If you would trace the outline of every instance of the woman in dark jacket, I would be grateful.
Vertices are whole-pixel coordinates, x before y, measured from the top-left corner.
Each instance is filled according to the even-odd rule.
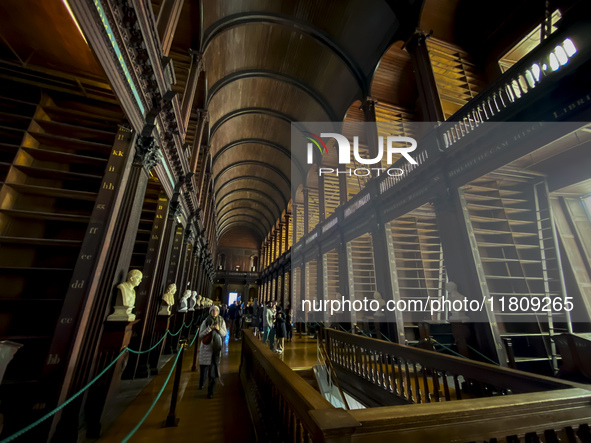
[[[286,317],[284,312],[282,308],[278,304],[277,308],[276,319],[275,317],[276,323],[276,335],[277,343],[276,347],[277,347],[275,352],[282,353],[284,348],[284,341],[287,334],[286,331]]]

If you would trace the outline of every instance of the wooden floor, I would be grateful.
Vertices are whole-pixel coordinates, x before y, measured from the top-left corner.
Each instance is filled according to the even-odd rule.
[[[206,387],[201,391],[197,389],[199,372],[191,372],[194,349],[185,350],[176,415],[180,420],[177,427],[165,428],[161,426],[168,415],[171,398],[174,373],[155,408],[129,442],[150,442],[163,441],[172,443],[191,442],[236,442],[245,443],[254,440],[248,411],[240,386],[238,371],[240,362],[241,342],[227,337],[221,360],[221,367],[223,386],[217,386],[213,399],[206,399]],[[152,403],[169,373],[172,366],[173,358],[146,387],[97,442],[120,442],[140,420]],[[309,368],[316,363],[316,340],[305,336],[286,343],[284,354],[276,354],[276,358],[280,359],[294,369]]]

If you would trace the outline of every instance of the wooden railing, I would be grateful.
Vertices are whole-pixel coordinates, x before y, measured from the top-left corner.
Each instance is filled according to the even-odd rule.
[[[459,401],[444,401],[427,404],[411,404],[370,408],[346,411],[332,406],[311,386],[248,331],[244,335],[240,376],[259,441],[322,442],[366,442],[389,441],[412,442],[471,442],[475,441],[498,442],[591,442],[591,390],[584,387],[543,377],[533,376],[516,371],[443,356],[431,352],[411,349],[401,366],[405,369],[407,360],[418,364],[425,359],[423,365],[431,370],[459,373],[471,380],[480,381],[481,385],[503,386],[515,394],[488,398],[470,398]],[[371,359],[367,358],[360,360],[358,366],[360,373],[370,373],[377,379],[386,380],[379,370],[369,371]],[[357,337],[352,336],[353,342],[346,341],[338,331],[328,330],[326,335],[334,342],[357,344]],[[359,354],[339,351],[341,360]],[[405,375],[400,386],[411,385]],[[390,387],[398,383],[390,376]],[[493,393],[483,389],[483,395]],[[363,349],[371,348],[367,343]],[[445,393],[438,398],[444,400]],[[373,342],[377,340],[360,338]]]
[[[345,390],[357,395],[361,400],[374,406],[391,405],[409,403],[425,403],[544,391],[569,388],[573,385],[558,380],[438,353],[348,333],[332,329],[325,329],[324,334],[328,355]]]

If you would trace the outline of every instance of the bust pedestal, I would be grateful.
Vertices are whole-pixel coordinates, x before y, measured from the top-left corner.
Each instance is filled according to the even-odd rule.
[[[175,336],[171,336],[167,337],[164,352],[165,355],[170,354],[177,351],[181,333]],[[170,322],[172,333],[176,332],[180,328],[183,323],[187,321],[187,312],[178,312],[177,313]]]
[[[101,417],[109,402],[117,393],[119,389],[121,380],[121,376],[127,364],[129,353],[125,353],[90,389],[85,409],[87,428],[87,438],[99,438],[101,433]],[[100,362],[95,371],[95,375],[99,373],[115,359],[119,354],[129,343],[131,339],[133,325],[141,320],[135,320],[133,321],[106,321],[104,325],[104,329],[99,348],[99,354],[97,360]]]
[[[8,365],[12,359],[14,355],[23,345],[12,341],[2,340],[0,343],[0,383],[2,382],[6,369]],[[2,431],[4,422],[4,418],[2,414],[0,414],[0,434]]]
[[[150,375],[158,375],[158,363],[166,342],[173,338],[169,336],[164,339],[162,343],[150,352],[149,359]],[[157,316],[155,329],[154,333],[154,337],[158,340],[164,335],[169,328],[172,315],[167,316]],[[176,330],[171,332],[176,332]]]

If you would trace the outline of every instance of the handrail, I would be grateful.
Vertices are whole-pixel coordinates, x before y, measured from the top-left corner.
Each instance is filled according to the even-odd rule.
[[[586,389],[572,388],[558,391],[523,394],[508,396],[465,400],[458,402],[451,402],[348,410],[349,415],[361,424],[355,435],[355,441],[377,441],[375,437],[380,436],[381,441],[399,441],[407,443],[446,442],[501,441],[590,441],[589,424],[591,420],[591,392]]]
[[[240,376],[252,416],[267,420],[277,428],[271,431],[265,422],[258,430],[268,433],[259,440],[278,441],[350,442],[401,441],[413,443],[431,442],[458,442],[489,441],[494,438],[505,441],[522,441],[524,434],[527,441],[586,441],[591,440],[591,389],[566,382],[562,389],[485,398],[475,398],[456,401],[348,410],[334,407],[256,338],[251,331],[244,331]],[[439,354],[428,351],[419,352],[435,359]],[[356,339],[373,342],[377,340],[346,334]],[[517,376],[520,372],[504,369],[500,371]],[[545,380],[549,378],[532,376]]]
[[[562,389],[578,386],[569,382],[527,373],[520,371],[433,352],[346,333],[333,329],[325,329],[325,336],[330,359],[337,369],[337,373],[348,374],[370,383],[373,388],[412,403],[423,403],[432,401],[459,400],[468,393],[470,397],[490,395],[501,395]],[[439,390],[442,384],[443,393]]]

